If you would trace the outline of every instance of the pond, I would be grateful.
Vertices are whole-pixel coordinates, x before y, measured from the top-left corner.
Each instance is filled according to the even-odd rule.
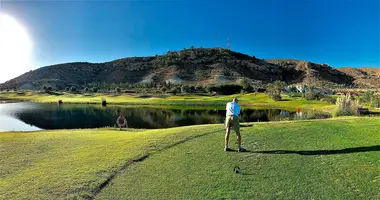
[[[0,131],[27,131],[55,129],[99,128],[100,127],[114,127],[116,123],[116,119],[121,111],[125,116],[130,128],[149,129],[166,128],[191,125],[223,123],[225,118],[225,110],[222,108],[213,109],[195,108],[193,107],[177,109],[142,107],[131,107],[111,106],[103,107],[99,105],[49,104],[42,104],[25,102],[13,103],[0,104]],[[261,109],[255,110],[242,108],[241,115],[241,122],[274,121],[280,120],[286,117],[290,118],[295,115],[295,112],[290,112],[278,109]]]

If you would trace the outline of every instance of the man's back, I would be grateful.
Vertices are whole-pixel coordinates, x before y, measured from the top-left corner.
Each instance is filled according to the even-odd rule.
[[[237,117],[240,113],[240,106],[235,102],[229,102],[228,104],[227,102],[226,109],[226,114],[227,116],[232,115],[236,115]]]

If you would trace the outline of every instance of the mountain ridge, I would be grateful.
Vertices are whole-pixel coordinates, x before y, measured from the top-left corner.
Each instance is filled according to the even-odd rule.
[[[241,53],[221,48],[191,48],[178,51],[170,51],[166,54],[153,56],[120,58],[112,61],[101,63],[77,62],[64,63],[42,67],[0,84],[0,89],[40,89],[44,86],[50,86],[56,89],[61,89],[72,86],[83,86],[88,83],[96,82],[101,83],[127,83],[131,84],[142,83],[153,83],[162,84],[166,83],[179,84],[205,85],[214,84],[238,84],[242,78],[254,82],[259,82],[264,84],[278,80],[284,81],[290,84],[309,84],[322,85],[332,87],[380,87],[380,68],[334,68],[326,64],[319,64],[303,60],[289,59],[261,59]]]

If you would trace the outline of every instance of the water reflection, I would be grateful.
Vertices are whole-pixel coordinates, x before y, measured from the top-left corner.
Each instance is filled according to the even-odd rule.
[[[115,126],[115,121],[121,111],[126,118],[130,127],[135,128],[143,128],[148,129],[165,128],[201,124],[206,124],[223,123],[225,118],[225,110],[211,110],[183,109],[171,109],[140,107],[127,107],[111,106],[103,107],[99,105],[69,105],[25,103],[13,103],[9,104],[4,104],[0,105],[0,117],[1,122],[0,126],[0,130],[4,131],[11,130],[18,130],[22,131],[26,130],[51,129],[65,129],[88,128],[94,128],[111,126]],[[241,113],[241,122],[269,121],[276,120],[294,115],[294,113],[286,111],[286,115],[283,115],[284,111],[276,109],[259,110],[243,109]],[[12,123],[7,122],[3,123],[3,117]],[[29,129],[26,127],[34,127]]]

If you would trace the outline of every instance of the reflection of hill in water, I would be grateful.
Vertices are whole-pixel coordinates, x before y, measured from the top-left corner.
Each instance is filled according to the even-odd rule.
[[[225,111],[221,110],[182,110],[172,109],[150,108],[131,108],[111,106],[109,107],[103,107],[91,105],[64,105],[60,106],[53,104],[42,104],[30,109],[20,110],[13,114],[26,123],[44,129],[63,129],[86,128],[93,128],[110,126],[114,126],[116,119],[121,112],[125,115],[129,126],[133,128],[144,128],[148,129],[161,128],[165,128],[182,126],[200,124],[206,124],[223,123],[225,118]],[[241,117],[242,122],[268,121],[275,118],[280,112],[280,110],[250,110],[242,110]]]

